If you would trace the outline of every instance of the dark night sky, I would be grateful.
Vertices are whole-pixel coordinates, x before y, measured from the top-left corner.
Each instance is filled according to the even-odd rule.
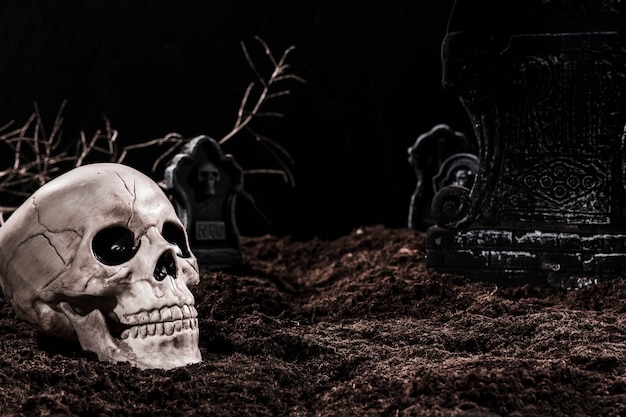
[[[69,140],[82,130],[88,133],[102,127],[102,113],[120,133],[119,142],[131,144],[177,132],[189,137],[205,134],[218,139],[231,130],[245,88],[253,78],[239,43],[243,40],[255,55],[255,62],[263,61],[253,37],[259,35],[277,56],[291,44],[296,47],[289,60],[295,73],[307,80],[307,84],[290,83],[291,94],[273,103],[286,118],[259,120],[254,128],[286,148],[294,158],[295,189],[270,176],[245,176],[245,187],[272,223],[267,225],[244,198],[238,199],[238,221],[242,234],[289,234],[300,237],[341,235],[359,226],[378,224],[405,228],[410,197],[416,178],[407,160],[407,150],[419,135],[439,123],[447,123],[468,134],[469,122],[457,99],[441,87],[440,48],[453,0],[423,2],[396,0],[368,4],[354,1],[175,1],[54,1],[8,0],[0,4],[0,84],[0,125],[14,119],[18,125],[26,121],[37,101],[45,121],[51,123],[62,102],[66,100],[64,137]],[[224,147],[244,168],[277,167],[273,159],[247,137],[240,136]],[[145,159],[128,163],[146,171]]]

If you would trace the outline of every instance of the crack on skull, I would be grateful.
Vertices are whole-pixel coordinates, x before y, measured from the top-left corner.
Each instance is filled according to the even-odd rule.
[[[71,257],[71,259],[66,260],[56,247],[49,237],[45,234],[47,233],[45,232],[38,235],[41,236],[45,239],[46,239],[49,245],[54,251],[63,263],[65,267],[71,267],[74,256]]]
[[[63,294],[75,294],[76,296],[88,294],[89,295],[88,289],[92,282],[96,281],[96,287],[98,288],[107,284],[103,284],[103,276],[96,274],[92,274],[83,281],[83,285],[79,288],[74,287],[73,289],[65,287],[63,289]],[[57,282],[57,278],[67,271],[62,271],[54,277],[52,279],[49,283],[43,286],[40,291],[41,298],[46,300],[48,302],[52,302],[59,292],[59,288],[53,288],[52,291],[49,287]],[[128,284],[132,278],[132,274],[129,270],[123,277],[117,277],[124,266],[120,266],[118,267],[108,267],[109,271],[112,268],[116,268],[114,272],[109,272],[108,277],[116,277],[116,281],[117,285],[122,284],[128,285]],[[49,297],[42,296],[48,292],[51,292]]]
[[[116,172],[114,174],[118,177],[124,186],[124,187],[128,192],[130,195],[134,197],[133,190],[134,192],[134,186],[132,191],[126,183],[125,179],[122,177],[120,173]]]
[[[189,265],[193,271],[199,274],[199,269],[198,265],[193,262],[189,259],[183,259],[183,261],[185,261],[187,265]]]
[[[131,206],[130,208],[131,212],[129,219],[127,221],[127,225],[129,229],[135,214],[135,206],[137,198],[136,187],[136,183],[134,180],[132,186],[132,190],[126,182],[126,181],[119,173],[115,172],[115,174],[120,180],[130,196],[132,197]]]
[[[40,225],[48,232],[55,234],[65,233],[70,232],[75,234],[82,239],[83,236],[78,230],[74,229],[55,229],[51,228],[42,222],[41,218],[41,214],[34,196],[31,200],[32,204],[37,216],[37,223]]]
[[[144,236],[147,240],[147,244],[152,246],[153,242],[153,241],[148,233],[151,228],[155,228],[159,234],[160,234],[157,223],[149,223],[151,224],[146,224],[145,230],[135,238],[138,243]]]
[[[45,225],[41,219],[41,213],[40,211],[35,197],[30,198],[33,209],[35,210],[35,211],[37,219],[37,223],[49,232],[53,232],[54,234],[54,230],[52,230],[47,226]]]
[[[135,207],[137,199],[136,184],[137,183],[133,181],[133,191],[132,193],[133,199],[131,203],[131,215],[128,222],[128,226],[130,227],[132,221],[135,215]]]
[[[70,260],[69,264],[65,262],[63,258],[54,245],[50,242],[49,238],[44,235],[44,233],[39,233],[34,235],[30,236],[21,242],[16,246],[11,254],[9,259],[10,259],[12,263],[15,259],[17,253],[21,252],[20,248],[25,245],[26,245],[32,240],[38,237],[44,237],[48,241],[49,245],[55,252],[65,267],[65,269],[61,269],[54,274],[47,277],[48,281],[43,288],[44,289],[48,286],[54,282],[70,268],[72,264]]]
[[[16,248],[15,253],[17,249],[31,240],[39,236],[43,237],[54,251],[65,267],[70,267],[76,253],[72,254],[71,259],[65,259],[63,255],[55,245],[50,237],[45,233],[54,234],[73,233],[82,240],[83,235],[74,229],[65,229],[55,230],[44,224],[41,218],[41,214],[35,198],[31,198],[31,202],[37,217],[37,223],[46,230],[42,233],[38,233],[29,237],[20,243]]]

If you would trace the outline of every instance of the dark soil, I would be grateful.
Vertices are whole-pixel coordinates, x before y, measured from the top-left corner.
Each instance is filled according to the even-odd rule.
[[[178,416],[189,415],[234,416],[613,416],[626,415],[626,283],[617,280],[573,291],[550,287],[502,288],[494,285],[424,270],[423,234],[372,226],[332,241],[267,237],[242,239],[246,266],[239,271],[202,272],[201,284],[194,289],[199,313],[203,363],[173,370],[139,370],[127,364],[99,363],[93,354],[78,349],[62,348],[49,339],[41,338],[27,325],[17,320],[4,299],[0,299],[0,415]]]

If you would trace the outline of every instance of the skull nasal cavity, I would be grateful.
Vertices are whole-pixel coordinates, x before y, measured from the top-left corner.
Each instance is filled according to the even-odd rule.
[[[169,274],[172,278],[176,278],[176,263],[174,257],[170,251],[165,251],[160,257],[157,262],[154,272],[154,277],[157,281],[161,281],[165,279]]]

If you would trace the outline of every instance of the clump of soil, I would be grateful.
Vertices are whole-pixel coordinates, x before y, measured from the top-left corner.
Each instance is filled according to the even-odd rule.
[[[423,234],[379,226],[362,228],[335,240],[297,241],[289,237],[242,238],[245,267],[230,271],[202,271],[201,284],[193,289],[200,317],[202,363],[172,370],[139,370],[127,364],[105,364],[75,345],[60,345],[58,341],[38,336],[28,325],[19,321],[4,299],[0,299],[0,411],[3,416],[85,415],[148,416],[222,415],[226,416],[619,416],[626,408],[626,283],[616,280],[574,291],[551,287],[500,288],[494,284],[424,270]]]

